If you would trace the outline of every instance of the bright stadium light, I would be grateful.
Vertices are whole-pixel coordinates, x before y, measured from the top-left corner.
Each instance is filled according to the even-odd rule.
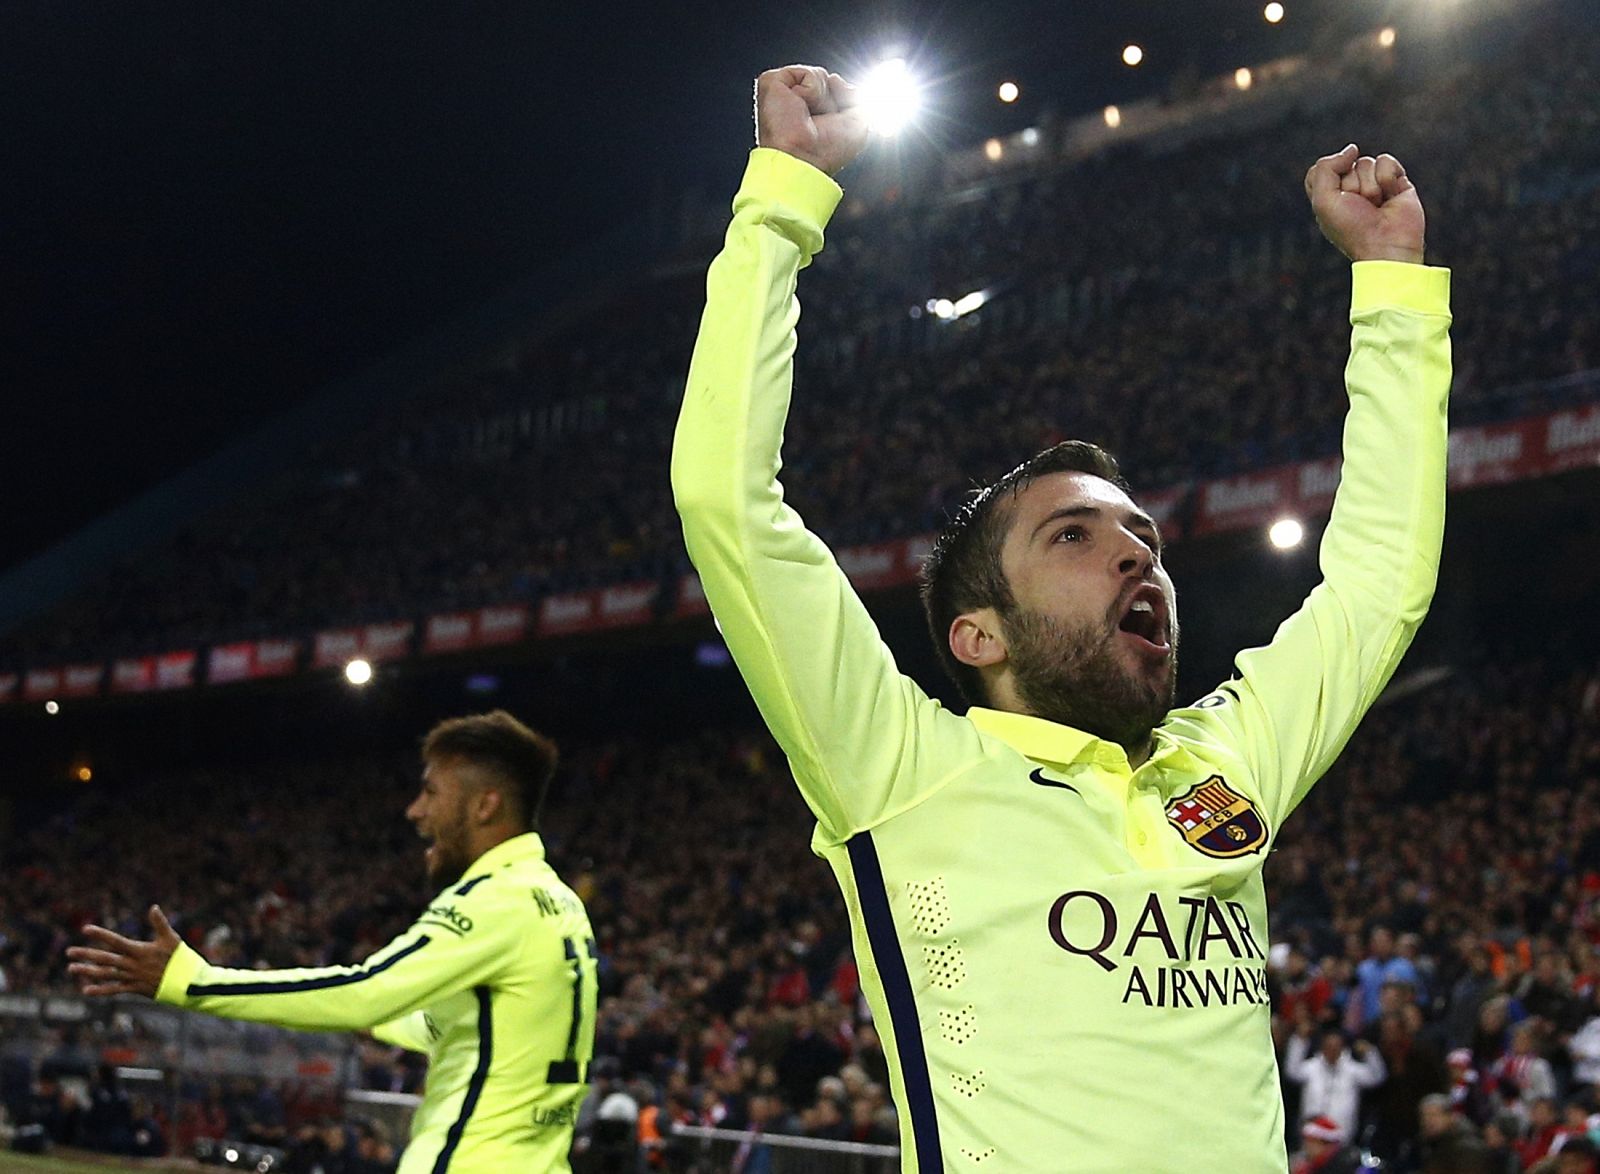
[[[350,684],[363,687],[371,681],[373,674],[372,665],[367,660],[358,658],[348,662],[344,669],[344,675]]]
[[[1241,91],[1250,89],[1253,84],[1253,75],[1250,69],[1242,67],[1235,71],[1234,79],[1236,87]]]
[[[1020,93],[1018,85],[1013,81],[1008,80],[1000,84],[997,91],[997,95],[1000,101],[1007,104],[1015,102],[1018,98]]]
[[[1284,5],[1277,0],[1273,0],[1263,8],[1263,17],[1269,24],[1277,24],[1283,20],[1285,13]]]
[[[1396,39],[1396,30],[1392,27],[1385,27],[1378,33],[1378,42],[1380,46],[1387,49],[1394,46]]]
[[[60,711],[60,707],[57,701],[53,700],[47,700],[44,705],[45,712],[50,715],[57,715]]]
[[[858,101],[872,129],[881,135],[890,136],[897,134],[913,120],[920,106],[920,86],[911,74],[907,61],[902,57],[891,57],[872,67],[858,88]]]
[[[1104,110],[1104,121],[1108,128],[1115,129],[1121,126],[1122,119],[1119,107],[1115,105],[1108,105]]]
[[[1290,550],[1300,545],[1304,537],[1304,529],[1301,523],[1293,518],[1285,517],[1274,522],[1268,532],[1268,537],[1273,546],[1280,550]]]
[[[1004,146],[998,138],[991,138],[986,141],[984,149],[986,158],[993,162],[998,162],[1003,158]]]
[[[1122,60],[1126,66],[1135,67],[1141,63],[1144,57],[1144,52],[1141,46],[1130,43],[1122,50]]]
[[[1020,139],[1023,145],[1029,147],[1033,147],[1038,144],[1040,137],[1040,133],[1037,127],[1029,127],[1024,129],[1020,135]]]
[[[92,769],[88,764],[84,764],[77,767],[74,773],[76,778],[81,782],[88,782],[92,781],[93,775]]]
[[[950,299],[940,298],[933,301],[931,308],[934,314],[941,319],[949,320],[955,316],[954,304]]]

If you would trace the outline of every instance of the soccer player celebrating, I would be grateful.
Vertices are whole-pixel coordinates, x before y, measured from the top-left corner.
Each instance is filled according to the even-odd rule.
[[[422,788],[405,813],[426,840],[426,873],[443,890],[409,929],[356,966],[266,971],[214,968],[178,938],[157,906],[148,912],[155,940],[137,942],[95,925],[84,928],[93,945],[71,947],[69,969],[86,995],[142,994],[166,1003],[221,1016],[313,1030],[370,1029],[378,1039],[430,1055],[428,1081],[399,1170],[404,1174],[498,1174],[503,1171],[566,1171],[576,1113],[585,1094],[595,1031],[596,955],[588,917],[580,901],[546,862],[537,817],[556,762],[556,746],[503,711],[442,721],[424,739]]]
[[[956,717],[902,675],[829,551],[784,501],[776,473],[792,382],[797,274],[818,251],[841,190],[830,177],[862,150],[868,133],[844,79],[800,65],[764,73],[756,84],[757,137],[722,251],[709,269],[707,301],[676,435],[671,474],[689,550],[728,645],[818,821],[812,845],[834,868],[849,911],[862,982],[889,1054],[906,1171],[1284,1172],[1283,1112],[1269,1026],[1263,862],[1283,822],[1334,758],[1398,664],[1434,592],[1442,531],[1449,373],[1447,271],[1423,266],[1423,207],[1398,161],[1346,149],[1312,166],[1305,187],[1324,234],[1354,262],[1344,475],[1320,554],[1324,580],[1268,646],[1240,654],[1236,677],[1194,704],[1174,709],[1178,615],[1156,525],[1128,494],[1111,457],[1092,445],[1068,441],[1034,457],[968,502],[941,535],[924,568],[924,600],[936,644],[973,707]]]

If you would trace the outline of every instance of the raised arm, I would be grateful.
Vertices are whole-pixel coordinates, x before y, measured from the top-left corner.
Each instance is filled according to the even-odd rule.
[[[1231,742],[1246,760],[1271,817],[1281,823],[1328,768],[1396,669],[1430,605],[1437,579],[1445,509],[1446,405],[1451,376],[1447,270],[1423,266],[1424,214],[1416,190],[1392,156],[1360,157],[1353,146],[1317,162],[1306,178],[1307,193],[1325,234],[1353,261],[1352,342],[1346,377],[1350,406],[1345,425],[1341,481],[1319,554],[1323,580],[1266,647],[1244,651],[1236,660],[1238,675],[1196,706],[1174,714],[1169,726],[1180,735],[1187,724],[1203,739]]]
[[[757,84],[758,146],[751,154],[722,251],[709,268],[706,303],[674,442],[671,480],[688,548],[719,626],[765,720],[788,756],[803,793],[825,830],[842,840],[913,799],[915,786],[937,785],[926,764],[914,761],[922,728],[937,719],[961,727],[900,673],[869,616],[824,544],[785,502],[778,479],[781,442],[791,394],[798,308],[797,274],[823,246],[823,229],[842,193],[830,176],[863,148],[867,129],[850,108],[850,90],[840,77],[806,66],[763,73]]]
[[[143,943],[92,925],[84,930],[93,945],[70,948],[70,971],[87,995],[143,994],[164,1003],[229,1018],[310,1030],[356,1030],[388,1025],[450,994],[488,983],[517,960],[522,946],[517,927],[521,923],[491,885],[453,898],[457,918],[447,923],[426,912],[408,929],[357,965],[277,970],[232,969],[213,966],[179,939],[157,907],[149,912],[155,939]],[[410,1031],[388,1030],[381,1037],[411,1048],[417,1045]]]

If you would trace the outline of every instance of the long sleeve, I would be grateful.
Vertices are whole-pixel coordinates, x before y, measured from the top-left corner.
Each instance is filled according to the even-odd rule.
[[[379,1041],[412,1051],[426,1054],[430,1052],[436,1034],[431,1030],[425,1011],[416,1011],[392,1021],[375,1025],[371,1030],[372,1036]]]
[[[1364,1057],[1352,1057],[1351,1061],[1355,1084],[1361,1088],[1372,1088],[1382,1083],[1387,1075],[1386,1066],[1379,1051],[1374,1047],[1368,1047]]]
[[[453,896],[448,907],[437,905],[426,911],[411,927],[357,965],[263,971],[214,967],[186,945],[181,945],[166,966],[156,1000],[218,1016],[310,1030],[355,1030],[390,1024],[450,994],[487,984],[515,962],[521,947],[517,917],[500,915],[496,908],[503,900],[496,886],[480,886],[467,896]]]
[[[1297,1083],[1304,1083],[1308,1076],[1308,1046],[1306,1040],[1297,1034],[1290,1037],[1285,1055],[1284,1070],[1289,1079]]]
[[[1439,567],[1445,507],[1447,436],[1446,406],[1451,374],[1448,270],[1377,260],[1353,266],[1352,345],[1345,376],[1350,404],[1345,426],[1341,481],[1320,549],[1321,582],[1267,646],[1242,652],[1236,660],[1237,678],[1180,716],[1211,736],[1232,743],[1244,758],[1271,813],[1281,824],[1332,762],[1397,668],[1431,602]]]
[[[955,719],[900,673],[868,614],[826,546],[785,502],[778,478],[783,431],[791,394],[798,308],[797,274],[823,246],[823,227],[841,194],[827,175],[782,152],[757,148],[751,156],[722,250],[707,274],[707,301],[691,365],[672,455],[672,484],[688,548],[719,626],[765,720],[787,755],[801,790],[825,831],[842,839],[913,803],[973,758],[953,745],[975,746],[978,738],[968,723]]]

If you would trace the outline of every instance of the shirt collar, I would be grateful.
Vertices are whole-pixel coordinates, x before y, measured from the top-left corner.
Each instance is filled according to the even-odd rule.
[[[999,738],[1028,758],[1038,761],[1066,765],[1100,744],[1101,740],[1081,730],[1032,715],[972,706],[966,715],[980,731]]]
[[[1126,754],[1121,747],[1069,726],[1032,715],[972,706],[966,715],[980,731],[997,737],[1028,758],[1037,761],[1065,765],[1084,757],[1092,757],[1104,765],[1119,761],[1127,768]],[[1154,745],[1146,764],[1169,757],[1187,759],[1192,757],[1183,742],[1158,726],[1153,732]]]
[[[498,869],[530,859],[541,860],[545,858],[545,848],[539,833],[528,832],[510,838],[490,849],[477,858],[468,869],[473,872]]]

